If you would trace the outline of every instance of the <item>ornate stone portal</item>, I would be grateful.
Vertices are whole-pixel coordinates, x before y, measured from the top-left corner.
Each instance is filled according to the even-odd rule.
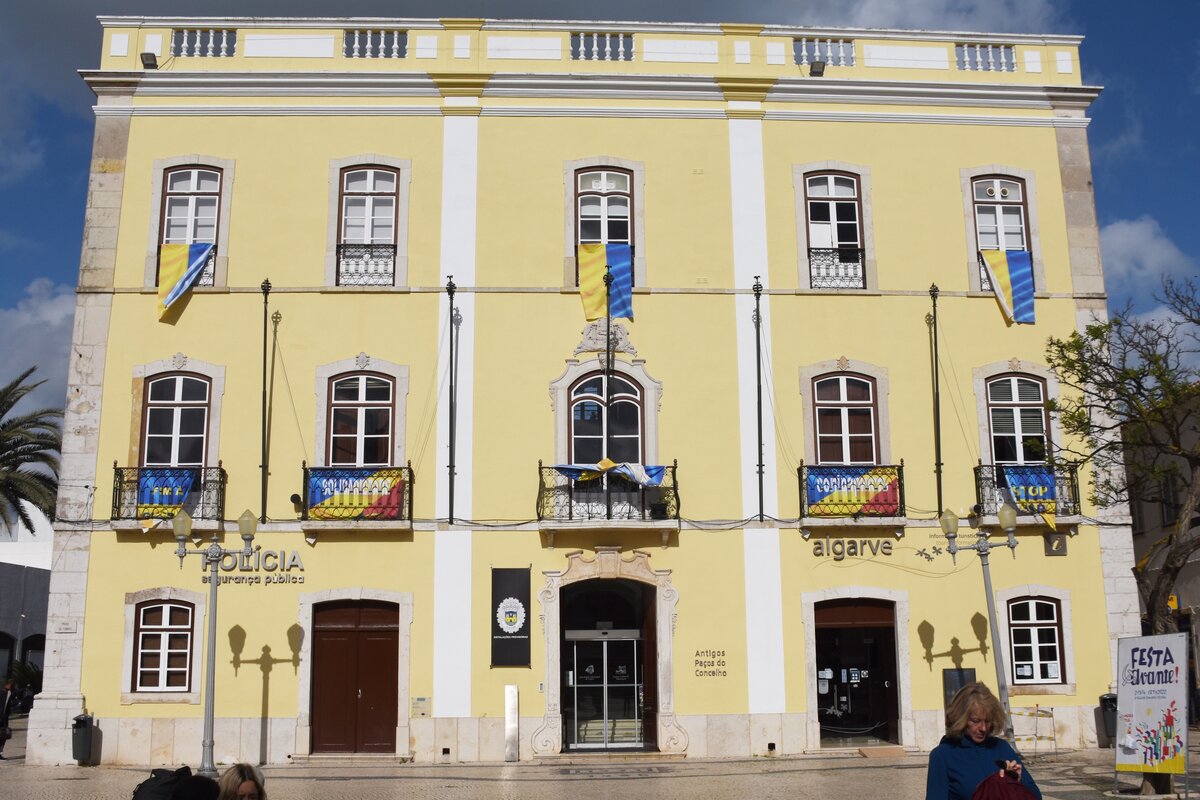
[[[546,585],[539,593],[546,657],[546,711],[543,723],[532,735],[533,752],[539,756],[559,753],[562,749],[563,719],[561,700],[561,654],[560,593],[563,586],[581,581],[599,579],[626,579],[656,586],[656,622],[657,656],[656,671],[658,686],[657,743],[660,752],[684,753],[688,745],[688,735],[676,719],[674,709],[672,646],[678,596],[670,580],[670,570],[655,570],[650,567],[648,553],[634,549],[629,559],[622,559],[620,548],[599,546],[593,559],[585,558],[582,550],[567,553],[568,566],[564,571],[545,571]]]

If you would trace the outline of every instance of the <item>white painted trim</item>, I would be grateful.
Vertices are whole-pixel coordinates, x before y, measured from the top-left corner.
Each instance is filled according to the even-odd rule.
[[[978,252],[973,189],[973,181],[982,176],[991,174],[1008,175],[1024,180],[1025,199],[1028,216],[1027,238],[1033,266],[1035,292],[1044,292],[1046,288],[1045,270],[1040,239],[1040,227],[1038,207],[1038,185],[1036,172],[1005,164],[989,164],[960,169],[959,173],[967,240],[969,288],[973,293],[982,291],[978,259]]]
[[[584,361],[569,358],[561,375],[550,383],[549,389],[555,428],[554,434],[555,444],[554,463],[567,463],[569,455],[570,400],[568,393],[571,385],[585,374],[603,369],[603,358],[598,355]],[[646,464],[659,465],[658,430],[658,418],[661,407],[662,382],[652,377],[645,368],[644,359],[634,359],[628,362],[617,356],[613,363],[613,373],[627,377],[641,387],[643,394],[642,403],[644,425],[643,442]]]
[[[218,212],[218,229],[216,247],[216,261],[214,267],[214,287],[227,287],[229,255],[229,233],[234,185],[235,164],[233,160],[198,154],[192,154],[154,160],[152,167],[150,193],[148,247],[145,259],[143,286],[148,289],[156,289],[157,260],[162,218],[164,179],[165,172],[173,168],[191,165],[208,166],[222,170],[220,202]]]
[[[769,65],[784,65],[786,62],[786,53],[784,43],[780,42],[768,42],[766,45],[766,63]]]
[[[1041,51],[1032,49],[1023,50],[1024,66],[1024,71],[1031,74],[1042,73],[1042,66]]]
[[[1073,60],[1071,51],[1055,51],[1056,69],[1059,74],[1071,74],[1073,71]]]
[[[399,609],[396,756],[410,756],[409,709],[411,646],[411,627],[413,620],[413,593],[364,587],[339,588],[300,594],[298,605],[298,622],[303,634],[297,685],[296,754],[307,755],[311,753],[311,711],[313,648],[313,608],[316,604],[339,600],[372,600],[398,604]]]
[[[400,467],[405,465],[406,422],[407,397],[409,392],[409,367],[363,354],[357,357],[344,359],[318,366],[316,370],[315,389],[316,403],[314,444],[309,457],[309,466],[322,467],[328,465],[327,438],[327,423],[329,408],[329,382],[334,376],[346,373],[377,372],[392,378],[394,382],[394,409],[392,466]]]
[[[888,465],[893,463],[890,445],[890,383],[888,369],[860,360],[846,359],[846,369],[842,370],[838,360],[828,360],[803,366],[800,370],[800,390],[803,418],[803,428],[807,433],[804,438],[804,456],[806,464],[819,464],[816,453],[815,410],[812,385],[817,376],[856,373],[872,378],[875,382],[879,451],[879,464]]]
[[[163,56],[162,48],[163,38],[161,34],[146,34],[144,46],[146,52],[150,52],[159,57]]]
[[[121,682],[119,689],[121,705],[178,703],[183,704],[199,704],[201,696],[200,668],[205,650],[203,646],[207,629],[206,620],[206,596],[199,592],[173,587],[157,587],[124,594],[124,636],[123,640]],[[134,670],[133,666],[135,649],[136,609],[137,604],[153,600],[167,601],[176,600],[192,604],[193,608],[189,684],[191,688],[189,692],[132,692]]]
[[[748,292],[758,275],[764,288],[769,288],[769,272],[766,223],[767,213],[761,119],[730,119],[729,123],[730,183],[734,286],[743,292],[734,298],[737,325],[740,464],[742,500],[742,516],[749,517],[758,514],[758,473],[756,371],[756,345],[754,321],[754,297]],[[763,489],[763,512],[770,516],[778,516],[778,486],[776,480],[776,445],[774,416],[764,412],[762,419],[764,484]],[[771,331],[770,294],[761,305],[761,331],[765,363],[771,363],[770,354]]]
[[[1061,390],[1056,374],[1048,368],[1040,363],[1017,359],[1017,366],[1015,370],[1012,361],[994,362],[973,368],[972,373],[972,386],[975,398],[975,405],[979,444],[978,458],[985,464],[993,464],[990,437],[990,421],[988,417],[987,381],[996,376],[1010,373],[1025,374],[1044,380],[1046,400],[1059,398]],[[1048,446],[1052,451],[1055,444],[1063,441],[1062,432],[1057,414],[1049,414]]]
[[[470,47],[471,37],[467,34],[456,34],[453,41],[454,51],[454,57],[458,59],[470,58]]]
[[[142,402],[133,410],[131,442],[135,443],[137,453],[142,455],[142,422],[145,400],[144,384],[146,380],[160,374],[175,372],[189,372],[201,375],[209,380],[210,385],[208,429],[204,465],[210,467],[216,466],[220,459],[220,436],[225,380],[225,366],[212,364],[180,353],[173,357],[135,366],[131,377],[144,383],[138,396]]]
[[[838,171],[854,174],[858,179],[863,233],[865,289],[855,289],[839,290],[849,294],[878,290],[877,264],[873,228],[873,185],[870,167],[836,160],[826,160],[793,165],[792,171],[796,213],[798,288],[802,290],[811,290],[811,269],[808,257],[808,224],[805,197],[805,176],[813,172]]]
[[[749,64],[751,61],[751,45],[749,41],[745,40],[735,40],[734,46],[735,63],[742,64]]]
[[[634,249],[633,270],[634,286],[641,288],[648,287],[646,248],[645,205],[645,163],[607,155],[599,155],[591,157],[566,161],[563,166],[564,206],[564,257],[563,289],[574,290],[577,286],[575,278],[576,245],[575,232],[576,216],[575,173],[580,169],[611,167],[627,170],[632,173],[631,193],[634,210],[633,229],[633,241]]]
[[[562,61],[562,39],[546,37],[521,37],[492,35],[486,37],[486,50],[488,59],[547,60]]]
[[[884,600],[895,604],[895,639],[896,643],[898,722],[901,745],[916,746],[916,729],[913,711],[911,664],[909,648],[910,626],[910,606],[907,591],[865,586],[844,586],[819,591],[802,593],[802,619],[804,634],[804,653],[809,654],[805,664],[807,708],[806,722],[808,743],[820,743],[820,722],[816,712],[818,702],[816,666],[815,621],[815,604],[827,600],[860,598]]]
[[[692,40],[647,39],[641,41],[641,60],[650,63],[656,62],[671,63],[719,63],[719,40],[700,41]]]
[[[781,572],[780,530],[774,528],[743,530],[747,670],[746,674],[749,714],[781,714],[786,712],[786,675],[784,645],[783,596]]]
[[[995,591],[998,621],[1004,641],[1004,663],[1007,669],[1009,685],[1016,690],[1033,689],[1040,693],[1067,693],[1067,688],[1076,685],[1073,632],[1073,613],[1070,591],[1044,584],[1026,584]],[[1063,639],[1060,643],[1064,657],[1064,673],[1060,684],[1016,684],[1014,680],[1011,633],[1008,605],[1011,600],[1027,596],[1041,596],[1059,601]]]
[[[437,35],[420,35],[415,37],[415,45],[413,49],[414,58],[419,59],[437,59],[438,41]]]
[[[393,287],[401,289],[408,288],[408,247],[410,204],[410,187],[412,176],[412,163],[410,159],[403,159],[376,153],[367,153],[329,160],[326,250],[324,268],[325,287],[337,287],[337,256],[340,185],[341,171],[347,167],[377,165],[397,169],[397,215],[395,227],[395,241],[396,249],[393,270]]]
[[[948,70],[950,63],[948,47],[910,46],[866,44],[863,47],[863,62],[865,67],[927,69]]]
[[[247,33],[241,38],[240,49],[243,57],[250,58],[262,57],[267,58],[319,58],[332,59],[335,54],[335,37],[331,35],[318,35],[314,33],[298,34],[261,34]]]
[[[472,709],[472,602],[473,532],[469,530],[444,530],[434,533],[433,596],[433,693],[432,716],[436,718],[461,718],[474,716]]]
[[[109,50],[108,55],[111,57],[127,57],[129,50],[129,43],[130,35],[127,33],[114,33],[109,42]]]

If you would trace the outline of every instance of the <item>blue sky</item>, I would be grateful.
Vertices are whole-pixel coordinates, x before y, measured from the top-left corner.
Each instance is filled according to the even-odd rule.
[[[720,22],[755,22],[1085,35],[1082,56],[1084,82],[1106,88],[1091,110],[1090,141],[1106,274],[1112,307],[1132,303],[1138,312],[1153,313],[1161,276],[1192,276],[1200,263],[1200,226],[1194,201],[1187,200],[1200,180],[1200,3],[1195,0],[1146,0],[1134,4],[1112,0],[763,0],[753,5],[722,0],[610,1],[604,5],[606,18]],[[63,403],[91,143],[93,98],[75,71],[98,66],[101,33],[96,14],[160,15],[489,17],[560,19],[595,19],[597,5],[576,0],[487,2],[480,0],[345,0],[336,4],[311,0],[106,0],[102,5],[74,0],[34,0],[0,5],[0,209],[0,264],[5,290],[0,297],[0,381],[36,364],[47,382],[37,399],[53,406]]]

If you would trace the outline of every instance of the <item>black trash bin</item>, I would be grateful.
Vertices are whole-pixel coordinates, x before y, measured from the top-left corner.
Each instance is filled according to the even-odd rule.
[[[1107,738],[1110,740],[1115,739],[1117,727],[1117,694],[1107,693],[1100,696],[1099,699],[1104,729]]]
[[[92,749],[93,717],[87,714],[82,714],[74,717],[72,727],[72,757],[81,765],[87,765],[90,761]]]

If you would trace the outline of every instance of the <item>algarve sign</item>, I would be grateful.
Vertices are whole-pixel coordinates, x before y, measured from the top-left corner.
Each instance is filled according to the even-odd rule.
[[[1118,715],[1116,733],[1116,771],[1185,774],[1187,765],[1188,675],[1187,634],[1178,633],[1155,636],[1120,638],[1118,642]]]

